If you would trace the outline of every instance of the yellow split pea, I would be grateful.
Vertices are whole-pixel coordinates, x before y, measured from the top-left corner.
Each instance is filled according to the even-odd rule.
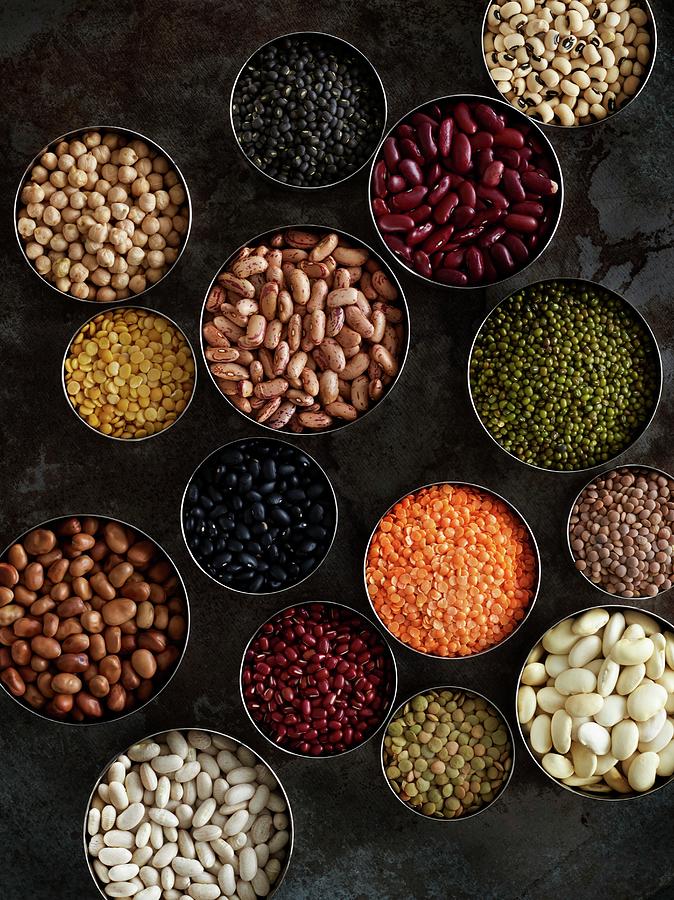
[[[130,307],[102,313],[84,325],[73,341],[65,363],[65,382],[68,399],[80,417],[99,432],[113,437],[131,440],[155,434],[171,426],[188,405],[194,387],[195,365],[191,350],[183,333],[163,317],[142,309]]]

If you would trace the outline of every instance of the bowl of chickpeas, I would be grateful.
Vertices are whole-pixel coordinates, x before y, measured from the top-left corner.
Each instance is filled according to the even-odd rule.
[[[18,242],[26,261],[45,283],[60,293],[84,302],[111,303],[141,296],[161,281],[176,264],[184,250],[190,233],[192,213],[189,192],[179,167],[159,145],[137,132],[118,127],[98,126],[66,133],[40,150],[27,168],[17,190],[15,202],[15,229]]]

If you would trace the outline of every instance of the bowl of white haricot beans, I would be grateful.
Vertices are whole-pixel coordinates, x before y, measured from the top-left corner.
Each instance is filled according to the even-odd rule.
[[[191,202],[185,180],[176,163],[159,145],[138,132],[114,126],[97,126],[70,131],[41,148],[27,168],[17,188],[14,213],[16,237],[25,259],[42,280],[59,293],[84,302],[110,303],[141,295],[160,282],[179,260],[188,240],[191,224]]]
[[[519,676],[517,692],[517,718],[523,740],[536,763],[557,785],[588,798],[616,800],[630,799],[649,794],[671,782],[674,775],[674,626],[658,615],[628,606],[609,605],[585,609],[564,619],[549,628],[530,652]]]

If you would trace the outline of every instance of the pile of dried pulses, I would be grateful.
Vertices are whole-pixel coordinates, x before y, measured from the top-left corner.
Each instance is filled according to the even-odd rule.
[[[424,277],[451,286],[489,285],[521,270],[539,254],[556,224],[560,211],[558,167],[548,141],[522,115],[506,106],[469,98],[440,100],[410,114],[384,140],[371,179],[371,209],[384,242],[403,264]]]
[[[87,814],[88,853],[99,887],[107,897],[133,897],[137,900],[224,900],[234,897],[251,900],[268,896],[287,865],[291,824],[286,798],[271,770],[250,749],[223,735],[203,730],[168,731],[134,744],[114,761],[100,778]]]
[[[583,125],[602,120],[628,103],[640,90],[642,79],[648,74],[651,57],[651,39],[649,13],[637,0],[611,0],[604,2],[581,0],[495,0],[488,10],[483,45],[486,62],[498,90],[515,106],[529,115],[545,122],[567,126]]]
[[[25,244],[25,252],[39,274],[61,291],[82,300],[113,302],[142,292],[162,278],[177,259],[189,225],[187,194],[179,176],[169,161],[141,140],[129,140],[123,135],[112,132],[86,132],[79,138],[61,142],[44,152],[21,191],[17,225],[18,232]]]
[[[293,229],[276,234],[259,247],[245,247],[217,280],[206,301],[203,330],[205,355],[218,388],[241,412],[274,429],[294,432],[330,430],[354,420],[378,402],[396,378],[406,343],[406,315],[393,280],[367,248],[349,246],[341,236],[330,232],[310,232]]]
[[[350,609],[328,603],[313,602],[282,611],[265,624],[253,638],[246,652],[242,669],[242,692],[247,709],[253,720],[267,737],[281,747],[302,755],[325,756],[346,752],[367,740],[380,726],[392,702],[395,691],[395,679],[392,654],[376,629],[365,619]]]
[[[272,439],[248,439],[226,445],[213,453],[201,464],[187,488],[182,511],[185,539],[196,562],[211,576],[225,586],[250,594],[267,593],[290,587],[300,582],[317,569],[327,554],[335,533],[337,513],[336,502],[327,476],[311,457],[291,445]]]
[[[569,540],[577,569],[594,584],[615,595],[627,598],[652,597],[671,588],[673,581],[674,480],[663,473],[636,466],[628,466],[615,469],[594,479],[581,493],[574,504],[569,523]]]
[[[243,151],[252,163],[270,177],[294,186],[317,187],[337,182],[359,169],[372,154],[378,142],[384,122],[385,105],[381,87],[368,63],[340,42],[332,42],[325,36],[299,36],[295,35],[267,44],[251,58],[235,84],[232,105],[234,131]]]
[[[187,633],[187,613],[182,584],[176,570],[154,542],[120,522],[88,517],[56,520],[30,532],[9,548],[0,565],[0,680],[13,696],[53,719],[80,722],[113,718],[143,705],[170,676],[180,656]]]
[[[486,491],[469,485],[443,483],[424,488],[398,502],[381,520],[368,548],[366,559],[366,585],[374,610],[391,634],[416,651],[444,657],[470,656],[493,647],[513,632],[525,616],[537,590],[538,564],[532,536],[524,522],[508,504]]]
[[[674,632],[662,632],[658,621],[638,611],[594,608],[551,627],[530,654],[521,676],[517,700],[518,717],[527,743],[546,772],[565,785],[592,794],[627,794],[650,791],[658,777],[669,778],[674,774]]]
[[[486,430],[504,449],[522,461],[542,468],[571,471],[600,465],[625,450],[645,427],[657,404],[660,369],[656,344],[642,319],[626,301],[606,289],[581,281],[543,281],[518,291],[500,303],[487,318],[476,337],[470,361],[470,386],[475,409]]]
[[[418,695],[398,709],[389,723],[383,743],[383,763],[389,783],[401,800],[422,814],[437,819],[450,819],[470,816],[493,802],[509,779],[512,767],[510,729],[497,710],[483,698],[468,691],[438,688]]]
[[[192,351],[183,333],[172,323],[154,312],[139,308],[127,307],[100,314],[83,326],[73,341],[64,364],[64,381],[68,398],[76,413],[89,425],[105,435],[123,439],[141,439],[167,429],[178,419],[190,402],[195,382],[195,366]]]

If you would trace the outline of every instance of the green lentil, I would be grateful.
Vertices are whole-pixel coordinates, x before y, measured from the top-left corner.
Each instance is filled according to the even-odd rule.
[[[626,450],[644,427],[656,406],[659,384],[659,367],[656,346],[647,328],[629,304],[614,293],[580,280],[540,282],[513,294],[496,307],[477,334],[470,362],[470,383],[475,408],[486,429],[503,448],[523,461],[544,468],[569,471],[597,466]]]
[[[511,766],[511,749],[507,728],[497,711],[483,700],[463,692],[431,691],[414,698],[395,713],[387,728],[383,748],[383,758],[386,776],[401,800],[430,818],[455,818],[468,815],[491,803],[501,789]]]

